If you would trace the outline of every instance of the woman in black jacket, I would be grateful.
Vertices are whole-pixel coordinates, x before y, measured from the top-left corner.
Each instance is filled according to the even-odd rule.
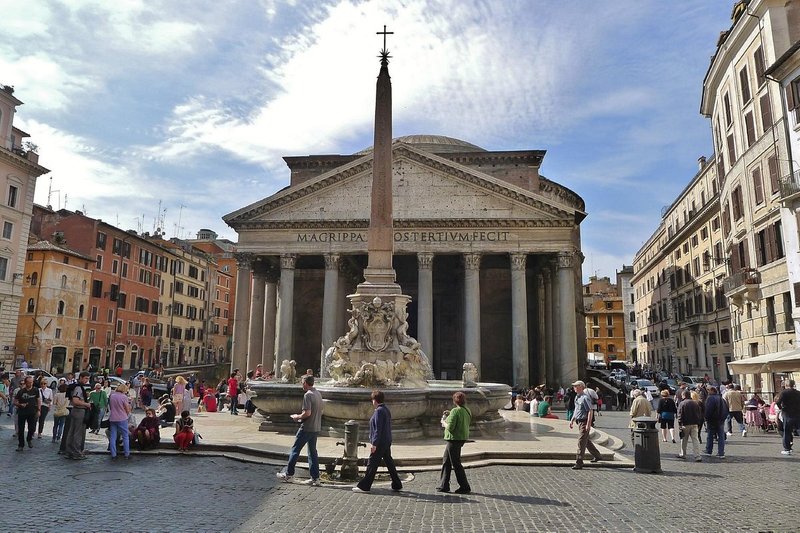
[[[677,407],[675,402],[670,396],[670,391],[667,389],[661,391],[661,396],[657,407],[658,419],[661,425],[662,437],[663,442],[667,442],[668,429],[671,437],[672,443],[676,443],[675,436],[675,430],[674,430]]]

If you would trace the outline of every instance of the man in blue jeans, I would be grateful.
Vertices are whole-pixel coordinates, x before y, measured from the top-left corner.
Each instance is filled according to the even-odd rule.
[[[712,455],[714,439],[716,438],[718,442],[718,457],[722,459],[725,458],[725,443],[726,437],[724,427],[724,423],[728,416],[729,412],[727,404],[717,392],[716,387],[710,387],[708,396],[706,400],[704,412],[707,431],[707,438],[705,451],[704,455],[708,456]]]
[[[292,419],[301,424],[290,452],[287,467],[282,471],[277,473],[277,477],[285,482],[291,482],[294,475],[296,463],[303,447],[308,445],[308,453],[309,467],[311,478],[303,483],[314,486],[319,486],[319,464],[316,444],[318,435],[321,430],[321,422],[323,406],[322,396],[314,387],[314,375],[303,375],[302,380],[304,394],[301,413],[291,415]]]
[[[800,427],[800,391],[795,390],[795,381],[791,379],[788,383],[788,387],[781,392],[777,401],[777,405],[781,410],[783,418],[783,449],[780,454],[787,455],[792,455],[793,438],[795,433]]]

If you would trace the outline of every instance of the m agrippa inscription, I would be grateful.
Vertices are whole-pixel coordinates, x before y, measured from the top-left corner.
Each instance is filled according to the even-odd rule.
[[[397,231],[392,234],[395,243],[406,242],[507,242],[510,232],[506,231]],[[297,234],[296,242],[302,243],[323,242],[367,242],[367,232],[342,232],[325,232],[303,233]]]

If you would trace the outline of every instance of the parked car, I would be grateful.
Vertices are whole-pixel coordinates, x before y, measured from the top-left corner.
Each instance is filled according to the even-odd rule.
[[[689,390],[693,390],[699,386],[705,380],[701,377],[697,376],[683,376],[683,381],[686,383]]]
[[[116,390],[119,385],[128,383],[127,381],[121,378],[119,378],[115,376],[109,376],[108,379],[110,381],[110,385],[112,390]]]
[[[648,379],[640,378],[634,378],[630,383],[632,388],[644,389],[648,391],[652,394],[654,398],[657,398],[659,394],[659,390],[657,386],[653,382]]]
[[[17,370],[22,371],[25,376],[29,375],[34,376],[39,372],[43,378],[47,380],[48,387],[53,388],[53,389],[57,386],[58,378],[55,377],[48,372],[44,370],[36,368],[29,368],[25,369],[16,369],[10,372],[10,375],[13,376],[13,373]]]

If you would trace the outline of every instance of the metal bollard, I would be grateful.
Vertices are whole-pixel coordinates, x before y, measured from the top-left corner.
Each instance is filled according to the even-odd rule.
[[[634,449],[635,455],[635,472],[656,473],[661,473],[659,444],[658,439],[658,431],[655,426],[657,420],[647,417],[638,417],[633,419],[635,426],[633,430]]]
[[[365,443],[359,443],[358,439],[359,435],[359,425],[357,421],[353,420],[349,420],[345,425],[345,434],[344,441],[339,441],[335,444],[344,446],[344,452],[341,461],[341,465],[340,478],[344,480],[356,480],[358,473],[358,462],[357,449],[359,446],[366,447]]]

